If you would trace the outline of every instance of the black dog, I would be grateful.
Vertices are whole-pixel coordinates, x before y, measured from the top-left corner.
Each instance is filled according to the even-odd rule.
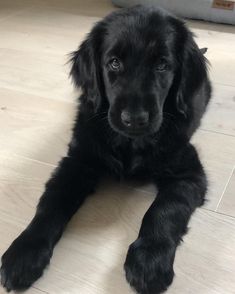
[[[176,249],[187,230],[188,221],[195,208],[203,204],[207,186],[207,180],[195,148],[189,142],[192,135],[197,128],[210,98],[211,88],[207,73],[206,60],[194,41],[192,34],[180,20],[168,13],[158,9],[138,6],[133,8],[121,10],[111,14],[97,24],[77,51],[72,54],[72,65],[71,74],[77,87],[81,87],[82,92],[78,114],[67,156],[63,158],[53,175],[46,185],[45,191],[39,202],[35,216],[27,228],[12,244],[2,258],[1,283],[8,290],[20,290],[28,287],[41,276],[52,255],[54,246],[60,238],[67,223],[84,201],[88,194],[93,192],[100,178],[107,174],[122,178],[146,179],[156,184],[159,194],[145,215],[137,239],[130,245],[125,263],[126,278],[130,284],[138,293],[145,294],[161,293],[171,284],[174,275],[173,266]]]

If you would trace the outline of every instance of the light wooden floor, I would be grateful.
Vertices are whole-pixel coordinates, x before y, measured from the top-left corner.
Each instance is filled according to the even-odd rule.
[[[57,0],[0,0],[0,183],[0,254],[2,254],[12,241],[24,228],[33,216],[36,204],[43,190],[43,186],[58,161],[65,152],[70,135],[70,129],[73,121],[75,94],[71,84],[67,77],[68,70],[66,54],[75,49],[95,22],[101,17],[114,9],[108,0],[73,0],[69,1]],[[176,277],[173,285],[168,292],[172,294],[235,294],[235,120],[235,27],[190,21],[189,25],[198,37],[198,43],[203,47],[210,47],[207,56],[211,63],[211,75],[214,87],[213,101],[200,129],[192,139],[200,153],[210,179],[210,186],[207,205],[195,213],[190,224],[191,228],[177,254],[175,266]],[[95,196],[90,197],[79,213],[75,216],[55,250],[50,266],[43,277],[27,293],[38,294],[42,293],[69,294],[123,294],[132,293],[125,281],[122,266],[128,246],[136,237],[142,216],[154,198],[154,190],[152,186],[142,187],[130,187],[118,184],[104,183]],[[0,294],[5,292],[0,288]]]

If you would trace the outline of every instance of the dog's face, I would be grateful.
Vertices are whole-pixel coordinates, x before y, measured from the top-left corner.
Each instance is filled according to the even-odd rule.
[[[140,136],[155,132],[160,128],[163,117],[163,109],[164,103],[172,84],[174,76],[175,64],[172,47],[172,33],[162,22],[153,24],[154,19],[146,19],[143,24],[137,22],[134,26],[130,19],[124,19],[121,25],[115,22],[110,25],[104,43],[104,50],[102,58],[102,67],[106,96],[109,103],[109,109],[108,114],[109,122],[113,129],[127,136]]]
[[[75,52],[72,58],[73,66],[71,72],[77,85],[81,86],[88,100],[94,103],[96,111],[100,111],[99,107],[105,99],[108,115],[108,122],[113,129],[125,136],[132,137],[147,135],[158,131],[163,121],[166,100],[171,98],[171,107],[182,113],[186,111],[186,105],[184,98],[186,90],[193,91],[196,83],[200,82],[198,73],[203,58],[190,33],[182,22],[164,11],[139,7],[122,10],[107,17],[95,26],[88,37],[82,44],[79,50]]]

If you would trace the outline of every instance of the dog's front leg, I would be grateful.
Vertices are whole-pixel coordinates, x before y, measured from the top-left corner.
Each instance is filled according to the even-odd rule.
[[[81,205],[87,195],[93,191],[96,185],[98,178],[98,172],[94,167],[90,166],[88,162],[71,157],[64,157],[59,166],[51,178],[46,185],[45,191],[39,202],[35,216],[29,225],[11,245],[2,257],[1,276],[1,283],[8,291],[13,290],[22,290],[27,288],[42,275],[44,269],[49,262],[52,255],[54,246],[61,236],[65,226],[72,216]]]
[[[203,204],[206,191],[206,177],[195,150],[191,145],[187,150],[187,154],[184,154],[184,160],[172,167],[171,172],[163,173],[161,177],[155,180],[159,190],[157,197],[146,213],[143,219],[138,238],[135,242],[130,245],[125,264],[126,277],[131,286],[140,294],[152,294],[163,293],[172,282],[174,274],[173,266],[176,249],[187,229],[187,225],[191,215],[196,207]]]

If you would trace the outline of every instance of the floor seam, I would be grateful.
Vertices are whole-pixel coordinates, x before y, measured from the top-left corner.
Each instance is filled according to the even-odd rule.
[[[221,132],[213,130],[209,130],[204,128],[199,128],[199,130],[207,132],[209,132],[213,133],[227,136],[232,137],[234,137],[235,139],[235,135],[228,134]]]
[[[211,209],[207,208],[203,207],[198,208],[206,212],[209,212],[217,214],[224,216],[225,216],[234,220],[235,220],[235,216],[228,214],[213,210],[214,209]]]
[[[49,294],[49,292],[43,290],[34,286],[31,287],[43,293]]]
[[[77,104],[78,98],[73,98],[71,94],[71,100],[63,99],[55,99],[48,97],[42,96],[32,93],[25,91],[20,90],[11,88],[4,86],[1,85],[0,88],[1,89],[10,91],[15,92],[17,92],[28,95],[31,95],[37,98],[44,99],[57,102],[61,102],[69,104],[74,104],[76,108],[78,104],[78,102]],[[76,93],[76,97],[78,97],[82,94],[80,93]],[[73,89],[74,88],[71,88],[71,92]]]
[[[218,211],[214,211],[214,213],[224,216],[231,218],[234,220],[235,220],[235,216],[233,216],[229,214],[223,213]]]
[[[29,161],[33,161],[33,162],[45,165],[52,167],[55,167],[53,168],[57,167],[57,164],[54,164],[42,161],[35,159],[33,159],[29,157],[25,156],[15,153],[13,153],[13,155]]]
[[[234,172],[235,168],[235,166],[233,166],[233,167],[226,183],[223,190],[220,198],[216,207],[215,212],[218,212],[218,209],[223,197],[226,190],[229,184]]]

